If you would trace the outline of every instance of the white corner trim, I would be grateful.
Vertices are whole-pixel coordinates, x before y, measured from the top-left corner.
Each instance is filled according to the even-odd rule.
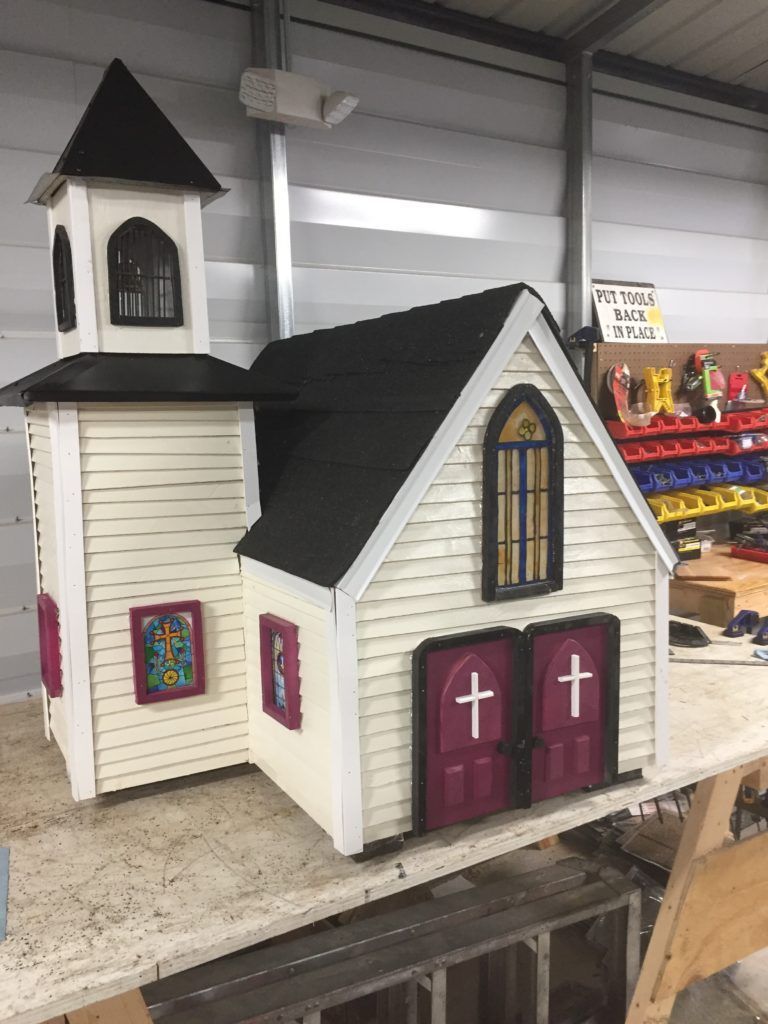
[[[656,560],[655,585],[655,716],[654,724],[655,744],[655,762],[658,767],[666,764],[669,754],[669,703],[668,680],[669,649],[669,574],[665,565],[659,556]]]
[[[659,557],[671,573],[678,560],[663,534],[650,508],[640,492],[570,361],[563,351],[543,316],[539,316],[529,332],[536,346],[570,404],[579,415],[581,421],[611,472],[639,523],[644,529]]]
[[[182,264],[186,269],[182,294],[183,308],[187,311],[188,321],[192,334],[193,352],[206,354],[210,352],[210,338],[207,301],[201,203],[199,194],[185,193],[183,199],[183,210],[185,242],[182,254]]]
[[[330,642],[333,654],[330,693],[332,813],[333,840],[335,849],[347,856],[363,852],[363,819],[361,763],[360,752],[356,620],[356,603],[349,595],[335,588]]]
[[[428,489],[452,449],[458,442],[481,403],[501,374],[510,358],[532,326],[543,307],[543,302],[527,290],[518,298],[499,334],[461,393],[388,508],[355,561],[338,584],[339,588],[358,600]]]
[[[240,555],[241,572],[244,577],[251,578],[259,582],[274,586],[299,599],[325,610],[331,609],[333,602],[333,592],[330,588],[322,586],[293,575],[282,570],[251,558],[245,555]]]
[[[42,581],[40,565],[39,534],[39,528],[35,490],[31,438],[28,417],[25,410],[24,417],[25,433],[27,449],[28,476],[31,495],[31,504],[33,520],[34,540],[34,554],[36,589],[39,595],[42,591]],[[47,741],[51,740],[50,711],[47,691],[41,680],[40,684],[43,713],[44,733]],[[49,423],[51,405],[47,403],[45,407],[49,415]]]
[[[66,187],[70,206],[70,245],[72,257],[77,321],[77,331],[80,342],[80,352],[95,352],[99,349],[96,311],[97,299],[94,280],[91,225],[87,187],[83,182],[68,179]]]
[[[242,453],[246,511],[246,521],[248,529],[260,518],[261,514],[257,451],[254,410],[252,403],[239,403],[238,408]]]
[[[68,763],[72,793],[76,801],[96,796],[90,671],[86,596],[78,413],[76,404],[63,403],[53,408],[50,419],[52,459],[54,470],[54,502],[56,517],[56,540],[59,574],[59,600],[64,678],[64,698],[67,710],[67,735]]]

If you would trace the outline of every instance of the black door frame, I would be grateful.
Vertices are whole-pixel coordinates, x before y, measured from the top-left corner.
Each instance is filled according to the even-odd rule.
[[[518,703],[520,718],[516,724],[519,736],[524,736],[524,743],[519,745],[516,751],[518,758],[516,775],[518,779],[518,797],[523,801],[519,806],[529,808],[532,804],[531,797],[533,738],[533,640],[539,635],[598,625],[607,625],[607,641],[608,645],[606,661],[605,701],[603,725],[604,741],[604,762],[603,785],[610,785],[618,779],[619,686],[620,682],[620,621],[614,614],[600,612],[572,616],[568,618],[532,623],[523,630],[521,644],[521,659],[524,683],[522,699]]]
[[[511,639],[515,669],[520,669],[521,631],[511,627],[496,627],[446,636],[426,639],[414,651],[412,661],[412,708],[413,730],[412,763],[412,830],[414,835],[423,835],[426,831],[427,746],[426,737],[427,656],[429,652],[464,646],[473,643],[503,639]],[[515,741],[514,724],[520,717],[514,705],[526,688],[522,686],[511,689],[512,723],[512,745]],[[513,807],[517,807],[514,779],[510,777],[510,797],[515,799]],[[512,771],[515,765],[510,761]]]

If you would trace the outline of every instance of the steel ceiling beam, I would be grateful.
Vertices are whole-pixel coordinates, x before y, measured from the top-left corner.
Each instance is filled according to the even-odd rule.
[[[544,33],[527,30],[418,0],[323,0],[327,3],[437,31],[510,50],[561,62],[566,61],[568,41]],[[761,113],[768,114],[768,92],[717,81],[711,78],[678,71],[648,62],[607,51],[594,53],[593,70],[617,77],[694,96],[703,99]]]
[[[667,4],[670,0],[617,0],[614,4],[565,39],[564,44],[567,56],[586,51],[592,53],[597,50],[604,49],[606,45],[658,9]]]
[[[562,41],[545,33],[523,29],[421,0],[326,0],[331,4],[437,31],[483,43],[558,61],[561,55]]]
[[[643,60],[610,52],[604,51],[594,54],[594,69],[606,74],[689,95],[713,102],[729,105],[763,114],[768,114],[768,92],[732,84],[654,64]]]

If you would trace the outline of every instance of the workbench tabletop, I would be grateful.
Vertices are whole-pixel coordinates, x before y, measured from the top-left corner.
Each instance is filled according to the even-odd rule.
[[[359,864],[334,852],[329,838],[264,775],[253,770],[219,772],[73,805],[59,752],[42,738],[41,712],[37,701],[0,707],[0,844],[11,847],[8,939],[0,945],[0,1022],[31,1024],[364,903],[440,877],[726,769],[768,755],[768,665],[747,659],[746,664],[673,663],[671,667],[671,749],[669,762],[640,781],[588,794],[580,793],[409,840],[400,852]]]

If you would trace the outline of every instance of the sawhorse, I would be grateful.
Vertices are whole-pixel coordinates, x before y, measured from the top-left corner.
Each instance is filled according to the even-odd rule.
[[[713,974],[768,945],[768,831],[727,847],[722,844],[730,831],[730,819],[740,784],[759,790],[768,788],[768,758],[729,770],[699,782],[659,913],[625,1024],[667,1024],[677,994],[690,984]]]

